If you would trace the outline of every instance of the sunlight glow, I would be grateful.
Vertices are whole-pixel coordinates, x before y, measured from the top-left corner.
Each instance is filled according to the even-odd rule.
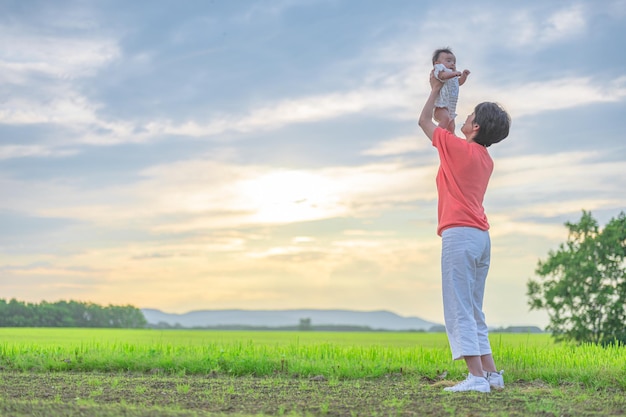
[[[263,223],[281,223],[312,220],[324,218],[344,212],[334,191],[335,189],[331,180],[311,173],[298,171],[274,171],[257,178],[245,181],[239,184],[239,193],[246,206],[254,209],[253,220]]]

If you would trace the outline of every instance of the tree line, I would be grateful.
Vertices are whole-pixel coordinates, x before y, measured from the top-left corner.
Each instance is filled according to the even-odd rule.
[[[97,328],[142,328],[146,326],[147,322],[142,312],[133,306],[117,306],[113,305],[103,306],[92,303],[73,301],[60,301],[52,303],[44,301],[40,303],[28,303],[12,299],[8,302],[4,299],[0,299],[0,327],[74,327]]]

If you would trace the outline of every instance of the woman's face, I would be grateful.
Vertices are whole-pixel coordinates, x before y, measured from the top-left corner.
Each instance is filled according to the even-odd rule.
[[[473,130],[475,115],[473,111],[472,113],[468,115],[464,123],[461,127],[461,132],[467,137]]]

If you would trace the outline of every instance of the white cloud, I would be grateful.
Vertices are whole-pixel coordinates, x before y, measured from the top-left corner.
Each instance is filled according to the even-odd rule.
[[[9,145],[5,146],[0,146],[0,160],[7,159],[25,157],[63,157],[75,155],[80,152],[75,149],[57,149],[50,147],[39,145]]]
[[[256,1],[247,11],[236,19],[243,22],[248,22],[254,19],[264,18],[268,17],[275,18],[279,16],[287,10],[296,7],[308,6],[312,4],[319,3],[322,1],[329,1],[327,0],[278,0],[266,1],[262,0],[260,1]]]
[[[374,114],[378,116],[408,120],[415,119],[420,97],[427,95],[426,74],[421,80],[415,67],[422,68],[425,75],[429,66],[410,64],[416,60],[406,55],[405,59],[381,74],[376,68],[363,76],[361,86],[351,90],[323,93],[306,97],[288,98],[265,104],[242,113],[208,115],[203,121],[191,120],[180,122],[158,119],[140,125],[132,120],[102,120],[97,113],[102,104],[92,102],[69,87],[58,87],[48,95],[35,99],[12,97],[0,106],[0,122],[9,124],[56,123],[70,126],[75,132],[64,143],[81,143],[95,145],[109,145],[132,142],[146,142],[169,135],[179,135],[191,138],[215,138],[226,131],[245,133],[253,131],[279,129],[292,124],[317,122],[357,114]],[[496,100],[504,104],[515,117],[556,109],[569,108],[595,102],[617,101],[626,97],[626,76],[616,80],[592,79],[585,77],[572,77],[565,79],[539,81],[496,89],[491,85],[474,85],[462,91],[460,114],[471,111],[469,106],[484,100]],[[27,38],[17,44],[23,46],[25,55],[20,58],[17,47],[11,48],[1,63],[21,66],[24,76],[36,71],[51,74],[67,73],[73,76],[85,76],[119,56],[118,48],[112,40],[71,40],[67,46],[64,39],[47,40],[51,50],[34,46],[39,38]],[[365,155],[385,156],[415,151],[425,145],[414,145],[410,138],[398,138],[364,151]],[[568,22],[579,28],[584,25],[577,20],[582,8],[577,6],[557,12],[547,19],[552,30],[561,33]],[[382,59],[389,54],[383,51],[397,50],[392,46],[376,46]],[[59,52],[59,57],[51,58],[55,51]]]
[[[120,57],[119,48],[115,40],[106,38],[57,36],[42,32],[37,34],[37,28],[23,27],[9,27],[5,26],[0,29],[0,36],[3,40],[3,47],[0,53],[0,66],[3,82],[9,81],[18,84],[28,84],[33,75],[43,75],[55,79],[66,80],[74,78],[91,76],[103,66]]]
[[[369,86],[350,91],[324,94],[294,99],[285,99],[250,110],[247,114],[219,114],[207,117],[208,122],[200,122],[192,120],[180,123],[175,123],[168,120],[155,120],[139,126],[131,120],[102,120],[96,111],[103,105],[92,102],[69,88],[57,88],[53,98],[42,97],[36,98],[13,97],[0,105],[0,122],[8,124],[21,124],[52,123],[65,125],[77,133],[66,139],[65,143],[81,143],[95,145],[111,145],[123,143],[145,142],[168,135],[178,135],[192,138],[213,137],[228,131],[244,133],[254,131],[279,129],[292,124],[317,122],[359,113],[373,113],[384,114],[391,111],[398,112],[393,117],[407,113],[407,103],[414,92],[405,89],[406,80],[400,79],[381,87]]]
[[[521,220],[514,215],[510,215],[506,213],[489,213],[490,233],[493,238],[509,237],[513,236],[518,240],[522,240],[532,236],[557,241],[563,237],[563,226],[559,224],[549,223],[541,223],[525,220]],[[519,242],[522,247],[524,242]]]
[[[537,10],[520,8],[506,11],[506,15],[496,15],[490,16],[498,20],[506,27],[506,31],[502,31],[502,35],[506,37],[509,43],[516,47],[531,48],[540,48],[550,44],[568,40],[586,34],[587,24],[586,18],[589,14],[589,10],[583,5],[579,3],[569,5],[546,15],[543,8]]]
[[[12,96],[0,103],[0,123],[10,125],[26,125],[47,124],[56,125],[66,129],[64,134],[55,136],[54,143],[43,145],[21,145],[17,144],[6,146],[0,152],[3,159],[32,156],[45,157],[67,156],[78,151],[69,151],[65,148],[69,146],[75,147],[82,144],[98,146],[145,142],[156,139],[152,134],[144,129],[136,128],[131,120],[127,121],[120,120],[108,121],[98,116],[98,110],[102,105],[92,102],[69,87],[60,86],[53,92],[41,91],[41,96],[37,98],[30,97]],[[18,141],[21,137],[15,136],[10,140]]]
[[[429,142],[421,138],[417,135],[413,135],[411,136],[405,136],[388,140],[381,142],[370,148],[363,151],[362,155],[383,156],[398,155],[417,152],[425,150],[431,147]]]
[[[315,242],[317,240],[313,237],[309,236],[297,236],[292,239],[292,243],[297,245],[300,244],[307,244]]]
[[[7,124],[40,124],[45,123],[62,124],[66,124],[70,126],[74,124],[94,124],[98,122],[95,113],[97,106],[90,102],[84,97],[68,89],[64,91],[64,94],[48,96],[42,96],[36,99],[17,96],[10,97],[0,105],[0,122]]]
[[[535,114],[551,110],[557,110],[577,107],[595,103],[617,102],[626,98],[626,77],[623,76],[613,80],[595,79],[587,77],[569,77],[565,79],[561,79],[531,82],[525,84],[511,85],[505,88],[501,86],[497,89],[492,85],[473,86],[463,97],[463,104],[458,111],[461,115],[471,113],[471,109],[477,103],[484,101],[496,101],[502,103],[511,114],[513,118]],[[472,107],[468,107],[470,102]]]
[[[81,142],[110,143],[112,136],[119,141],[134,141],[125,122],[109,122],[101,119],[96,112],[104,105],[92,101],[79,91],[76,79],[94,77],[103,67],[120,58],[119,46],[114,39],[94,36],[76,36],[64,35],[27,26],[2,26],[0,30],[0,36],[3,40],[3,47],[0,53],[0,81],[3,85],[6,96],[0,104],[0,123],[13,125],[28,124],[53,124],[64,126],[73,133],[65,136],[61,145],[73,144]],[[57,150],[45,151],[41,148],[12,147],[4,149],[3,158],[30,156],[57,156],[68,151]],[[96,130],[108,131],[106,137],[89,133]],[[124,133],[121,140],[119,132]]]
[[[584,33],[586,28],[585,11],[581,4],[574,4],[567,8],[559,10],[554,13],[547,18],[544,24],[544,30],[539,39],[545,42],[553,42],[565,39],[571,39],[571,37]]]
[[[512,190],[527,190],[534,193],[562,193],[570,191],[574,194],[597,192],[605,193],[619,190],[620,184],[614,180],[620,178],[626,178],[626,165],[621,161],[609,161],[603,160],[603,152],[591,152],[573,151],[569,152],[526,155],[517,157],[501,158],[496,161],[496,172],[491,182],[490,188],[504,191],[508,188]]]
[[[213,227],[226,227],[245,224],[280,224],[348,216],[370,216],[398,203],[405,203],[421,198],[434,199],[434,189],[431,181],[434,176],[434,166],[411,168],[396,164],[377,164],[348,168],[328,168],[314,171],[269,169],[265,167],[249,167],[223,166],[210,168],[208,164],[197,161],[186,168],[180,165],[176,168],[163,166],[151,173],[157,174],[146,186],[151,189],[150,183],[172,191],[162,193],[162,200],[167,202],[167,210],[202,213],[216,212],[213,216],[195,219],[190,223],[186,221],[160,225],[158,230],[175,230],[179,231]],[[209,172],[220,171],[222,178],[216,182],[204,180]],[[181,176],[181,168],[185,173],[187,184],[178,184],[177,176]],[[194,164],[201,171],[189,171]],[[175,169],[172,176],[167,173]],[[140,194],[151,194],[145,191]]]
[[[218,229],[248,225],[279,224],[342,217],[360,217],[375,216],[392,207],[422,199],[433,201],[435,197],[434,181],[435,165],[412,167],[397,163],[375,164],[351,167],[332,167],[316,170],[288,170],[259,166],[245,166],[198,159],[156,166],[143,172],[146,179],[133,184],[96,189],[86,189],[70,182],[42,181],[34,183],[5,179],[1,185],[12,198],[4,202],[3,208],[36,216],[70,218],[102,226],[118,228],[127,223],[159,233],[184,232],[214,228]]]
[[[294,99],[285,99],[250,110],[246,115],[214,115],[208,123],[189,121],[178,124],[167,121],[155,121],[146,125],[146,130],[154,134],[173,134],[194,137],[213,136],[228,131],[232,131],[245,133],[253,131],[278,129],[292,124],[317,122],[353,114],[377,111],[385,111],[406,107],[405,93],[396,86],[383,88],[365,87],[351,91],[323,94]]]
[[[425,99],[427,92],[426,82],[420,83],[414,71],[402,71],[395,76],[388,78],[384,84],[364,86],[351,91],[323,94],[295,99],[286,99],[251,110],[246,114],[215,115],[206,123],[191,121],[177,124],[170,121],[154,121],[145,126],[146,138],[170,134],[192,137],[212,137],[230,131],[243,133],[262,130],[276,130],[292,124],[317,122],[357,114],[374,114],[392,119],[412,120],[417,118],[417,109],[422,103],[416,104],[416,100]],[[464,91],[459,114],[470,113],[473,106],[482,101],[500,101],[515,118],[545,111],[577,107],[593,103],[621,101],[626,97],[626,76],[610,80],[585,77],[569,77],[565,79],[547,80],[495,88],[492,84],[482,85],[477,84]],[[412,138],[406,137],[392,140],[365,151],[364,154],[380,156],[398,154],[421,149],[424,145],[412,145]]]
[[[546,219],[565,216],[576,215],[582,210],[620,210],[626,207],[626,197],[617,178],[626,178],[626,165],[621,161],[605,161],[601,152],[578,152],[574,151],[555,154],[542,154],[503,158],[496,160],[496,167],[486,199],[488,215],[492,224],[499,224],[493,230],[499,235],[521,234],[528,236],[534,235],[557,241],[564,234],[561,223],[535,222],[528,220],[533,218]]]

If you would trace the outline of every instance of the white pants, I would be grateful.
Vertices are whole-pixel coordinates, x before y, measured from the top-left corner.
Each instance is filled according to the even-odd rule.
[[[442,255],[441,259],[443,300],[445,325],[452,354],[454,360],[461,359],[465,356],[478,356],[492,353],[488,337],[488,330],[482,310],[485,284],[490,262],[490,250],[491,246],[489,232],[470,227],[454,227],[442,231]]]

